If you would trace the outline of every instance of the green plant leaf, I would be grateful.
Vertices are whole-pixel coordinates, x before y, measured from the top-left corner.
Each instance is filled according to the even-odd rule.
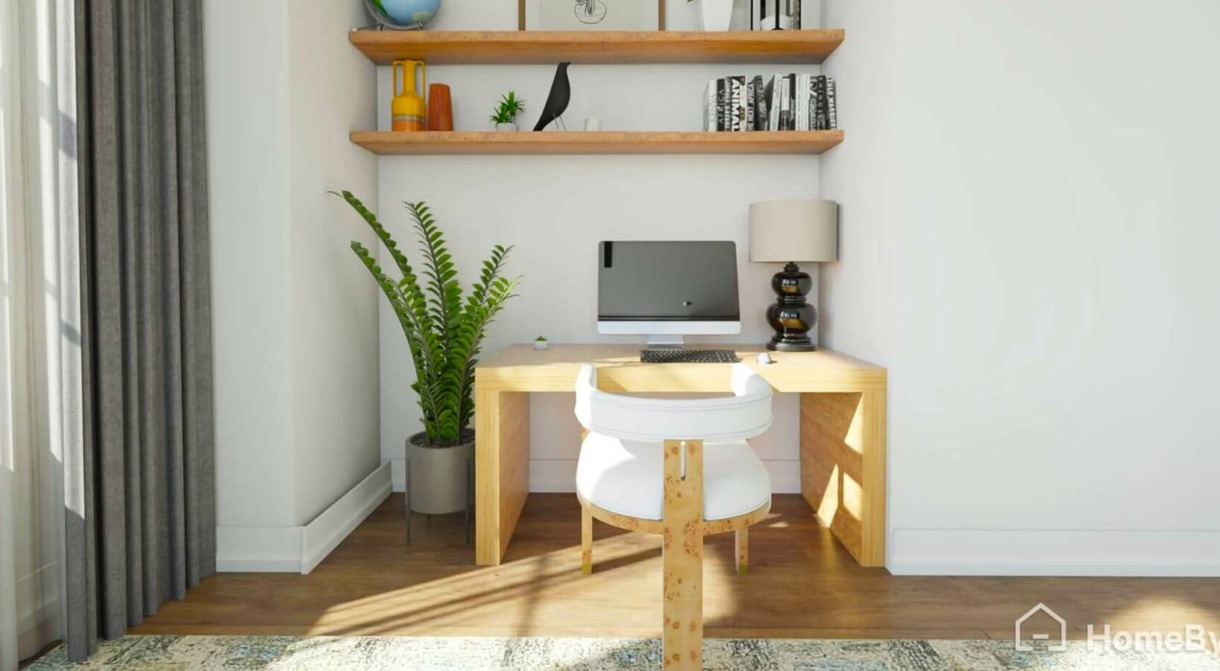
[[[369,250],[356,240],[351,243],[352,248],[384,294],[399,321],[411,352],[417,380],[409,386],[416,392],[428,442],[434,445],[454,444],[469,428],[473,415],[473,394],[474,372],[487,326],[512,296],[518,280],[501,277],[502,269],[511,247],[494,246],[487,260],[482,263],[479,278],[464,295],[456,267],[442,231],[425,203],[407,203],[418,239],[422,262],[418,273],[386,229],[358,198],[346,191],[339,194],[374,232],[397,266],[401,276],[397,281],[387,275]]]

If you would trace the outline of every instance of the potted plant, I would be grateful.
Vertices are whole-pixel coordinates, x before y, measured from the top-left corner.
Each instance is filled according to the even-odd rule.
[[[525,111],[525,101],[517,97],[513,90],[502,96],[500,101],[494,109],[490,119],[494,124],[497,131],[518,131],[517,117]]]
[[[539,350],[539,351],[548,349],[549,345],[549,341],[544,336],[540,335],[534,340],[534,349]]]
[[[728,31],[731,25],[734,0],[699,0],[701,11],[702,24],[705,32],[721,32]],[[696,0],[686,0],[691,3]]]
[[[397,281],[387,275],[367,247],[354,240],[350,246],[374,278],[397,315],[411,353],[417,379],[411,386],[418,396],[424,431],[408,438],[406,448],[410,464],[409,503],[412,511],[428,514],[447,514],[467,509],[467,465],[474,453],[474,433],[470,426],[473,413],[474,372],[485,331],[514,293],[520,278],[507,278],[501,274],[511,247],[494,246],[475,283],[464,296],[445,237],[425,203],[406,203],[419,238],[422,261],[417,272],[392,236],[359,199],[346,190],[339,194],[374,231],[402,275]]]

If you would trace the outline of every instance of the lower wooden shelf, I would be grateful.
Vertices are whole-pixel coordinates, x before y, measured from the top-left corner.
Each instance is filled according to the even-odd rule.
[[[826,131],[731,132],[674,132],[666,131],[632,132],[605,131],[491,132],[456,131],[450,132],[412,132],[352,131],[350,137],[352,142],[378,155],[477,155],[570,154],[626,155],[645,154],[746,154],[817,155],[841,143],[844,137],[843,130]]]

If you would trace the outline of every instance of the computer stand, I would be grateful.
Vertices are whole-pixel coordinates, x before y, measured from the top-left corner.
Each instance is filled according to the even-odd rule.
[[[684,339],[682,335],[649,335],[645,346],[650,349],[660,349],[681,348],[684,344]]]

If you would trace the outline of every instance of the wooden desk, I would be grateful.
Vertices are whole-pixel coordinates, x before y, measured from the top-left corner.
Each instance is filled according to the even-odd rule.
[[[861,565],[875,568],[885,565],[886,408],[887,370],[828,350],[805,353],[771,353],[777,363],[763,367],[754,362],[762,347],[725,345],[736,348],[740,356],[779,392],[800,393],[801,494]],[[640,364],[638,346],[600,345],[554,345],[542,352],[529,345],[516,345],[490,356],[477,366],[475,386],[476,428],[476,562],[480,565],[500,565],[529,492],[529,392],[572,392],[580,363],[591,362],[598,367],[598,388],[614,392],[730,392],[729,364]]]

